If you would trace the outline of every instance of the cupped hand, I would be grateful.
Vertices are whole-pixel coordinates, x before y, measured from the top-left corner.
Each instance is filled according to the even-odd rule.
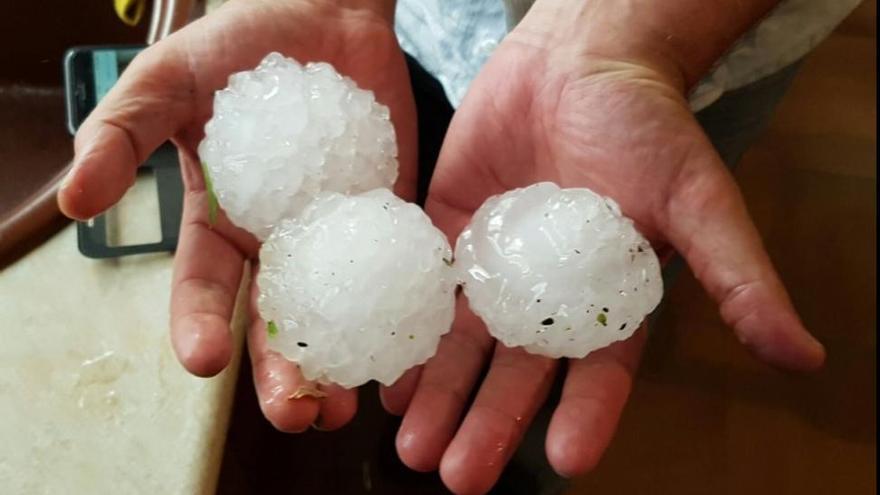
[[[501,45],[478,76],[451,122],[429,193],[426,210],[453,242],[486,197],[541,181],[553,181],[564,187],[587,187],[614,199],[660,252],[680,252],[719,307],[722,317],[740,340],[762,359],[785,368],[812,369],[822,365],[824,348],[808,334],[797,315],[751,221],[737,186],[688,108],[680,82],[645,64],[596,57],[577,50],[554,49],[534,44],[531,37],[514,31]],[[458,494],[485,493],[494,484],[547,395],[558,368],[557,362],[496,343],[462,298],[452,332],[443,338],[437,355],[421,369],[409,373],[395,385],[382,391],[387,410],[404,415],[396,447],[403,461],[415,470],[439,470],[447,486]],[[581,359],[569,360],[562,395],[551,420],[545,443],[548,459],[557,472],[567,477],[592,469],[608,445],[630,390],[645,338],[644,327],[631,338]],[[488,361],[490,369],[481,384],[476,381]],[[467,400],[478,385],[475,399],[466,411]]]
[[[92,218],[117,202],[134,181],[137,167],[160,145],[170,138],[178,146],[185,189],[183,216],[175,260],[171,302],[171,333],[174,350],[184,367],[198,376],[211,376],[221,371],[229,362],[233,347],[230,320],[245,261],[256,257],[258,244],[253,237],[232,225],[222,214],[215,225],[209,225],[207,198],[196,149],[212,111],[213,92],[225,86],[230,73],[251,69],[267,54],[275,50],[303,62],[324,60],[365,88],[375,91],[377,100],[389,107],[398,137],[400,172],[396,193],[411,200],[415,193],[415,109],[405,62],[393,32],[391,1],[286,1],[252,0],[234,1],[142,52],[76,133],[74,167],[59,191],[58,200],[63,213],[78,219]],[[264,324],[252,310],[255,319],[248,331],[248,344],[257,392],[264,415],[279,429],[298,432],[317,422],[321,428],[330,429],[344,425],[356,410],[356,391],[326,386],[316,393],[315,385],[306,383],[295,365],[267,349]]]

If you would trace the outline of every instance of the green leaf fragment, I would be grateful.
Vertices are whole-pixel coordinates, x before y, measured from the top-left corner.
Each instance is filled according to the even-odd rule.
[[[269,337],[275,337],[279,332],[278,328],[274,321],[269,320],[267,324],[267,332]]]
[[[606,326],[607,326],[607,319],[605,314],[603,313],[599,313],[601,314],[598,314],[596,319],[601,325]]]
[[[216,224],[219,206],[219,204],[214,190],[212,181],[205,162],[200,162],[205,183],[206,192],[208,195],[208,209],[209,224],[212,226]]]

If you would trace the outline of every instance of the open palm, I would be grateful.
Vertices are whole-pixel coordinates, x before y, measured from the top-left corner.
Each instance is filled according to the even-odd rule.
[[[171,304],[172,343],[185,368],[202,377],[216,374],[228,364],[233,349],[229,324],[245,261],[256,256],[258,245],[255,239],[221,217],[215,226],[208,223],[207,197],[195,149],[203,135],[203,126],[211,115],[214,91],[224,87],[230,73],[255,67],[266,54],[275,50],[300,61],[327,61],[362,86],[375,91],[377,100],[389,106],[397,134],[401,170],[396,192],[407,199],[415,195],[415,112],[406,65],[391,28],[390,13],[366,8],[366,2],[280,2],[252,0],[230,2],[217,12],[190,25],[140,54],[79,130],[75,141],[76,153],[73,170],[59,193],[59,204],[66,215],[82,219],[92,217],[113,205],[133,182],[137,166],[162,143],[171,138],[180,150],[181,168],[186,189],[180,239],[175,259]],[[284,431],[300,431],[319,419],[321,428],[338,428],[350,419],[356,410],[356,392],[334,387],[322,388],[327,397],[320,401],[301,392],[310,390],[295,365],[266,349],[265,324],[257,319],[248,331],[248,342],[260,404],[269,421]]]
[[[453,241],[488,196],[541,181],[553,181],[564,187],[587,187],[615,199],[660,252],[680,251],[706,289],[719,304],[724,319],[758,356],[781,366],[807,369],[821,365],[825,351],[803,328],[765,251],[732,179],[689,110],[681,91],[647,68],[606,60],[577,60],[541,50],[517,39],[515,32],[504,41],[476,79],[451,123],[429,193],[426,209],[434,221]],[[382,394],[387,409],[406,414],[396,444],[404,462],[417,470],[439,469],[445,483],[456,493],[483,493],[491,487],[515,449],[532,418],[545,399],[557,369],[557,362],[495,343],[461,299],[452,332],[443,339],[439,353],[420,371],[414,371]],[[564,476],[585,472],[596,463],[609,442],[629,392],[646,334],[642,328],[632,338],[578,360],[569,360],[565,385],[547,434],[546,451],[552,466]],[[492,364],[462,422],[462,412],[486,360]]]

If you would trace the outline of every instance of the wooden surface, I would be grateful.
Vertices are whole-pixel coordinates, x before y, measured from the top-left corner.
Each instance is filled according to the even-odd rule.
[[[72,139],[64,126],[64,96],[60,87],[41,87],[18,85],[5,85],[0,79],[0,270],[53,234],[66,223],[59,213],[54,194],[72,155]]]
[[[236,348],[231,366],[210,381],[188,374],[176,360],[168,337],[169,297],[172,269],[172,254],[160,253],[103,260],[86,259],[76,249],[76,227],[70,224],[52,238],[0,272],[0,338],[0,492],[4,495],[58,494],[89,495],[117,494],[206,495],[214,493],[236,379],[246,314],[238,309],[232,321]],[[120,215],[128,233],[147,231],[152,219],[136,213],[148,205],[156,187],[143,175],[126,196],[131,215]]]
[[[46,240],[68,222],[61,217],[53,195],[73,154],[72,138],[66,130],[62,64],[63,53],[70,47],[80,45],[142,42],[145,38],[145,22],[137,28],[129,28],[116,18],[111,2],[104,0],[83,0],[74,2],[5,2],[0,20],[0,82],[0,270]]]
[[[807,326],[826,344],[829,355],[826,370],[811,376],[786,375],[755,362],[721,323],[714,306],[689,273],[668,291],[668,308],[653,331],[636,386],[611,449],[595,472],[576,480],[567,495],[615,493],[698,494],[876,494],[876,276],[876,62],[875,37],[876,1],[865,4],[810,56],[765,134],[743,160],[736,175],[766,244]]]

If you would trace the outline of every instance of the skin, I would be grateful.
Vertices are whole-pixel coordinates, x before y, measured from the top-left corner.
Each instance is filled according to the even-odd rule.
[[[475,80],[451,123],[430,189],[426,211],[453,242],[478,206],[490,195],[548,179],[566,187],[587,187],[615,199],[662,255],[681,252],[737,337],[761,359],[787,369],[808,370],[821,366],[825,352],[800,321],[750,219],[736,185],[689,110],[684,95],[728,45],[772,6],[773,2],[716,0],[718,10],[705,10],[704,23],[683,22],[702,2],[606,2],[541,0],[503,42]],[[180,149],[187,195],[172,292],[172,340],[183,366],[200,376],[218,373],[230,359],[231,343],[228,323],[244,260],[256,256],[256,241],[224,220],[208,228],[206,200],[194,150],[210,112],[212,91],[223,86],[228,73],[253,66],[272,49],[303,60],[328,60],[390,106],[400,145],[401,179],[396,192],[412,198],[415,175],[415,119],[405,66],[391,29],[391,3],[275,2],[234,2],[144,52],[78,132],[73,172],[58,197],[63,211],[74,218],[89,218],[115,203],[134,179],[135,168],[162,140],[172,137]],[[381,391],[383,404],[392,413],[404,415],[396,446],[403,462],[419,471],[439,470],[446,485],[457,494],[485,493],[494,484],[547,395],[559,363],[495,344],[480,321],[460,300],[452,331],[442,339],[436,357]],[[630,390],[645,339],[643,328],[633,338],[568,363],[562,397],[554,412],[546,440],[546,455],[557,472],[570,477],[593,469],[611,439]],[[265,348],[265,323],[257,320],[249,332],[248,341],[260,403],[268,419],[282,431],[300,431],[319,418],[322,429],[343,426],[356,412],[355,393],[327,386],[328,398],[286,399],[306,384],[294,366]],[[473,388],[479,386],[474,403],[464,410]],[[488,361],[489,373],[478,385],[478,375]]]

